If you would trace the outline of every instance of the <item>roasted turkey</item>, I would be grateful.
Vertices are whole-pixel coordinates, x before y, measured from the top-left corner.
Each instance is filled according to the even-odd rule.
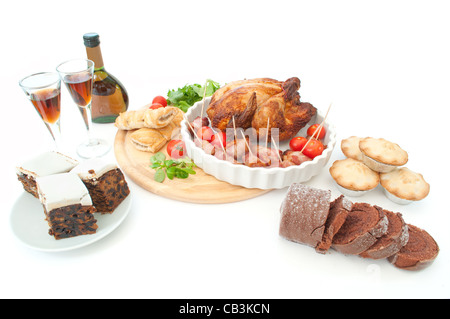
[[[214,93],[211,99],[207,112],[212,127],[223,131],[227,128],[239,127],[245,129],[252,127],[256,130],[258,136],[265,136],[269,127],[269,139],[271,129],[276,128],[280,129],[278,138],[280,141],[289,139],[296,135],[300,129],[304,127],[316,114],[316,108],[309,103],[304,102],[300,102],[300,96],[298,92],[300,85],[300,80],[296,77],[292,77],[283,82],[268,78],[259,78],[247,80],[242,80],[231,82],[221,88]]]

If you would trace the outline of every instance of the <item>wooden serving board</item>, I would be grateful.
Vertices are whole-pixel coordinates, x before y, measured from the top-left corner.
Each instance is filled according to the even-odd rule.
[[[150,157],[155,154],[149,152],[139,151],[133,145],[129,137],[132,131],[118,130],[115,138],[114,145],[115,156],[119,165],[126,175],[138,185],[151,192],[164,197],[180,201],[196,203],[214,204],[235,202],[252,198],[269,192],[271,190],[254,189],[250,189],[230,184],[219,180],[212,176],[207,174],[196,166],[196,175],[191,175],[186,179],[177,179],[169,180],[167,177],[163,183],[156,182],[154,179],[154,171],[150,166]],[[160,151],[165,153],[167,158],[169,158],[166,152],[166,145]]]

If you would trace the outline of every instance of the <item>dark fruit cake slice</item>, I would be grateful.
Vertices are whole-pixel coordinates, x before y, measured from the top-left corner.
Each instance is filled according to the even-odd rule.
[[[78,164],[78,161],[60,153],[55,151],[49,151],[40,154],[28,159],[16,167],[16,173],[19,181],[22,183],[24,190],[31,194],[38,199],[38,195],[36,187],[36,177],[45,176],[61,173],[68,172]]]
[[[111,163],[99,158],[87,159],[81,163],[71,171],[79,176],[89,191],[92,200],[97,212],[102,214],[113,213],[119,204],[129,195],[130,191],[128,185],[122,172],[115,163]]]
[[[36,180],[39,197],[44,209],[46,220],[50,228],[48,233],[56,239],[62,239],[81,235],[94,234],[98,227],[93,214],[95,211],[87,189],[77,175],[70,172],[39,177]]]

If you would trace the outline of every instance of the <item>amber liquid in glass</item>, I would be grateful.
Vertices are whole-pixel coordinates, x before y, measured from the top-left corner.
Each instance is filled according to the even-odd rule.
[[[32,103],[40,115],[44,122],[51,124],[55,124],[60,117],[60,90],[52,89],[43,89],[31,94],[31,99]]]
[[[92,92],[92,77],[88,74],[79,74],[75,75],[68,75],[64,77],[64,82],[74,101],[78,106],[82,107],[86,107],[91,102]]]

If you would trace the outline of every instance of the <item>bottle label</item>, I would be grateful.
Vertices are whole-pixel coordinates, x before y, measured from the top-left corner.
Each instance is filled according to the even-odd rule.
[[[113,94],[107,95],[98,95],[94,93],[92,96],[92,105],[91,112],[94,123],[97,119],[105,117],[117,117],[121,113],[127,111],[127,106],[125,102],[123,94],[121,89],[117,86],[115,89]]]
[[[98,47],[90,48],[91,47],[86,47],[86,51],[88,59],[93,61],[94,63],[94,67],[96,70],[104,67],[104,65],[101,51],[100,46],[96,46]]]

